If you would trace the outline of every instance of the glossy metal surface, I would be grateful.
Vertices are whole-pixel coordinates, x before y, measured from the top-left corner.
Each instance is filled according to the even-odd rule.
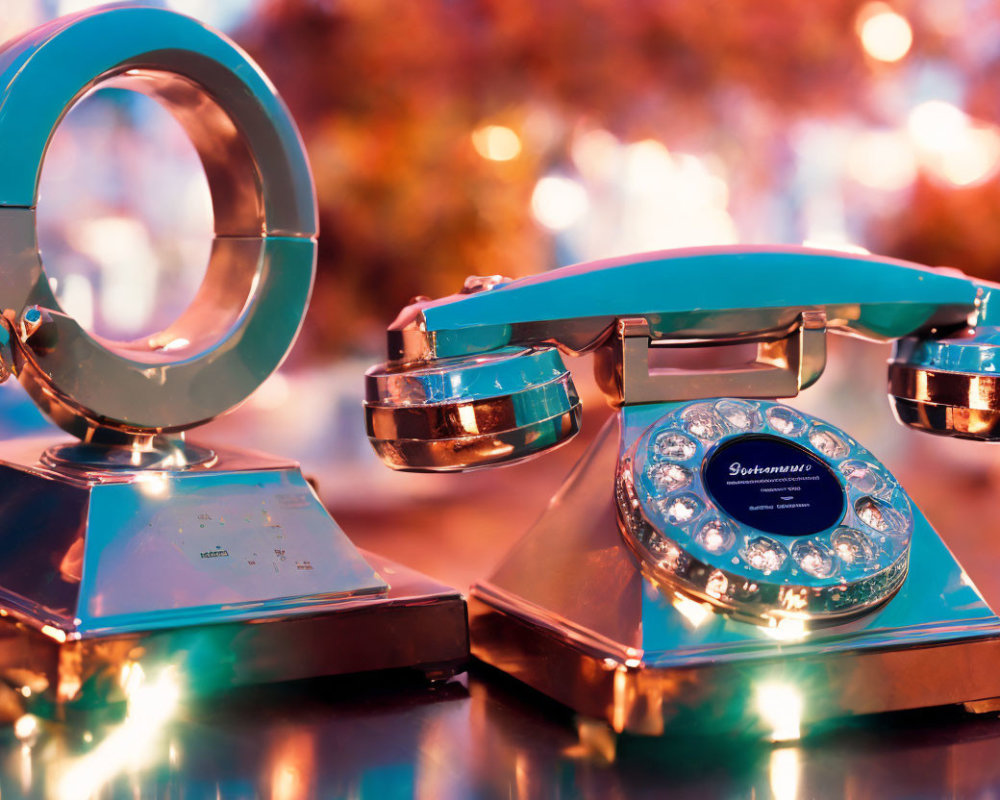
[[[620,317],[645,318],[653,338],[722,339],[758,331],[790,330],[803,310],[824,311],[830,328],[884,341],[935,327],[957,329],[984,304],[991,285],[973,281],[953,271],[936,271],[913,264],[889,259],[788,247],[724,247],[667,251],[575,265],[500,285],[488,291],[418,303],[403,310],[388,332],[390,359],[407,362],[484,352],[502,346],[551,342],[573,353],[587,352],[606,341]]]
[[[890,396],[890,402],[897,420],[906,425],[925,432],[955,437],[985,441],[1000,441],[1000,412],[986,410],[924,402],[897,396]]]
[[[475,415],[491,430],[510,414],[508,396],[534,387],[530,375],[519,378],[510,368],[500,381],[503,355],[554,346],[575,355],[596,350],[595,375],[604,393],[615,406],[726,396],[750,398],[793,397],[820,378],[826,364],[827,330],[881,340],[906,337],[894,361],[891,381],[900,382],[903,367],[956,369],[974,364],[977,376],[991,372],[997,343],[991,284],[976,282],[952,270],[936,271],[910,263],[790,247],[723,247],[668,251],[575,265],[517,281],[472,279],[472,290],[437,300],[420,300],[404,309],[387,330],[389,363],[368,373],[368,434],[378,454],[393,468],[438,471],[471,468],[518,458],[523,437],[484,447],[468,423]],[[996,396],[971,397],[971,392],[990,393],[986,378],[970,387],[953,378],[946,393],[959,396],[944,422],[926,399],[895,391],[900,418],[919,427],[987,439],[996,427]],[[745,343],[756,344],[756,357],[746,364],[688,368],[653,367],[653,351],[699,346],[720,350]],[[486,376],[495,369],[497,386],[481,385],[465,393],[467,366],[483,364]],[[435,408],[410,408],[431,403],[428,398],[453,379],[464,391]],[[940,338],[968,325],[980,326],[968,340]],[[458,408],[463,400],[488,400],[483,409]],[[457,454],[470,436],[467,457]]]
[[[179,436],[157,436],[140,445],[126,447],[74,441],[49,446],[41,455],[39,461],[43,466],[79,473],[85,478],[88,472],[135,472],[139,470],[186,470],[214,465],[219,457],[211,448],[189,443]]]
[[[437,681],[463,670],[469,652],[465,602],[457,591],[374,554],[352,551],[357,559],[366,559],[379,570],[392,576],[394,585],[374,594],[356,593],[315,597],[306,606],[289,598],[263,605],[258,615],[236,612],[216,616],[209,625],[193,625],[206,610],[197,609],[185,619],[178,611],[170,625],[154,624],[133,630],[118,621],[95,632],[92,621],[70,636],[55,626],[36,627],[38,619],[17,610],[5,610],[0,625],[0,673],[31,687],[29,707],[48,715],[54,700],[69,708],[113,708],[107,704],[125,700],[122,672],[138,665],[145,671],[173,670],[189,696],[212,694],[232,687],[383,670],[410,670]],[[168,567],[162,579],[153,579],[154,591],[168,579],[184,578]]]
[[[488,580],[474,586],[469,608],[474,655],[584,714],[606,720],[615,730],[651,734],[699,728],[769,733],[767,716],[758,706],[758,689],[777,681],[802,700],[798,722],[806,726],[831,718],[1000,697],[1000,679],[989,665],[1000,657],[1000,621],[923,517],[916,513],[910,572],[897,594],[880,608],[850,623],[814,631],[769,629],[737,621],[650,582],[617,530],[610,479],[620,451],[618,423],[612,420],[537,523]]]
[[[686,347],[692,343],[683,339],[653,340],[646,318],[626,317],[618,321],[615,334],[597,353],[595,359],[595,376],[612,405],[667,402],[726,395],[766,398],[793,397],[820,378],[826,363],[826,317],[823,311],[803,311],[788,330],[749,332],[730,341],[712,341],[712,346],[722,349],[729,344],[756,344],[756,357],[747,364],[728,366],[718,365],[711,369],[650,368],[652,351]]]
[[[211,466],[169,471],[142,469],[93,471],[48,469],[40,463],[0,462],[10,493],[3,507],[2,546],[7,553],[23,551],[0,568],[0,604],[10,613],[39,628],[49,626],[74,639],[233,619],[264,619],[290,613],[303,613],[341,597],[386,592],[387,584],[368,565],[323,508],[296,466],[217,447],[218,460]],[[28,447],[17,442],[4,445],[5,454]],[[34,532],[26,544],[18,546],[26,525]]]
[[[212,462],[183,469],[50,467],[35,459],[46,443],[33,439],[7,441],[0,446],[0,469],[7,492],[0,506],[0,547],[7,555],[0,567],[0,667],[0,675],[19,670],[40,676],[34,690],[49,699],[83,704],[121,697],[117,677],[125,663],[174,664],[192,690],[209,691],[240,684],[403,667],[450,675],[463,665],[468,649],[465,603],[458,592],[370,554],[362,554],[329,516],[295,463],[220,446],[205,448],[216,455]]]
[[[62,427],[87,440],[123,441],[152,432],[181,430],[211,419],[242,401],[280,364],[296,335],[312,286],[317,226],[313,186],[300,139],[287,110],[264,75],[235,45],[192,19],[157,8],[121,7],[93,10],[55,20],[10,43],[0,57],[0,276],[4,287],[0,305],[17,321],[36,305],[43,310],[44,323],[29,335],[22,328],[13,363],[20,379],[42,408]],[[212,193],[216,234],[206,278],[190,308],[165,331],[135,342],[111,342],[94,338],[61,311],[53,295],[37,249],[34,208],[41,165],[47,143],[60,119],[83,95],[102,84],[133,89],[155,98],[178,118],[200,154]]]
[[[967,330],[962,336],[928,340],[904,339],[897,344],[889,368],[889,396],[896,416],[903,423],[927,432],[990,441],[1000,440],[1000,379],[997,375],[997,368],[1000,363],[1000,333],[997,328],[986,326]]]
[[[891,363],[918,368],[949,372],[976,374],[987,376],[995,375],[1000,365],[1000,329],[989,325],[978,325],[951,336],[927,338],[907,337],[896,343]]]
[[[365,411],[369,441],[385,463],[394,468],[427,471],[459,471],[519,460],[566,442],[578,431],[581,409],[572,379],[555,347],[502,349],[486,356],[455,358],[418,367],[377,366],[367,371]]]
[[[0,547],[6,555],[0,569],[0,676],[27,675],[41,703],[99,704],[122,699],[119,675],[129,664],[175,668],[190,691],[203,693],[233,686],[384,669],[413,669],[439,679],[462,669],[469,652],[465,603],[459,592],[384,559],[358,550],[330,517],[294,462],[218,446],[203,449],[213,454],[212,460],[182,468],[107,466],[102,470],[46,465],[37,454],[57,450],[49,441],[10,440],[0,445],[0,469],[7,491],[0,505]]]

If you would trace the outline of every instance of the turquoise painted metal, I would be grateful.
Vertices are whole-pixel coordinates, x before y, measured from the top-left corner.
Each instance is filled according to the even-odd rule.
[[[977,327],[974,333],[964,338],[924,339],[909,338],[901,341],[897,346],[894,358],[898,361],[929,369],[987,375],[996,375],[1000,369],[1000,328],[990,327]]]
[[[807,249],[775,247],[703,248],[653,253],[571,266],[500,285],[484,291],[418,305],[422,325],[432,340],[429,349],[440,358],[520,343],[542,322],[568,351],[587,350],[614,318],[645,316],[655,337],[716,337],[781,327],[791,322],[787,310],[806,308],[825,310],[830,327],[876,339],[895,339],[939,322],[954,328],[975,313],[993,287],[950,271],[937,271],[900,260]]]

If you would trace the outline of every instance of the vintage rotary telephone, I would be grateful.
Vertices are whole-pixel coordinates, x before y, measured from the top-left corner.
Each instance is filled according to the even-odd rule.
[[[74,439],[0,442],[0,680],[18,682],[33,695],[72,701],[120,696],[119,676],[134,663],[151,669],[176,669],[188,689],[212,691],[232,685],[412,666],[439,676],[454,673],[468,654],[465,604],[457,592],[356,548],[328,514],[295,462],[222,445],[193,444],[184,433],[242,403],[279,365],[294,341],[309,301],[316,259],[317,214],[314,189],[301,138],[269,79],[238,47],[191,18],[153,7],[120,4],[56,19],[6,44],[0,60],[0,380],[14,373],[40,407]],[[85,332],[54,298],[36,241],[35,209],[42,161],[52,134],[65,113],[85,94],[104,85],[133,90],[154,98],[177,118],[199,153],[211,191],[215,230],[206,276],[191,306],[167,329],[134,342],[108,341]]]
[[[589,717],[605,719],[615,730],[658,734],[670,725],[751,727],[781,738],[784,729],[833,717],[961,702],[981,710],[1000,694],[1000,621],[891,473],[847,432],[776,401],[813,384],[824,372],[826,331],[897,343],[889,368],[889,394],[899,421],[922,430],[983,440],[1000,439],[999,312],[991,299],[1000,287],[895,260],[800,248],[734,247],[669,251],[572,266],[520,280],[471,278],[460,295],[408,305],[388,329],[389,362],[366,375],[368,437],[383,460],[396,469],[438,471],[475,469],[531,457],[570,439],[580,427],[580,404],[560,354],[594,353],[597,381],[618,411],[540,518],[489,579],[471,589],[472,653]],[[733,346],[756,346],[750,364],[651,369],[650,354],[697,346],[718,354]]]

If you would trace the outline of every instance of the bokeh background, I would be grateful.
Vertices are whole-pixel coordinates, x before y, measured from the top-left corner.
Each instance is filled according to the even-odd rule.
[[[312,363],[379,348],[384,325],[411,296],[450,294],[469,273],[521,276],[573,261],[684,245],[778,242],[857,247],[935,265],[949,264],[984,277],[1000,276],[997,172],[1000,150],[1000,25],[994,4],[977,0],[901,0],[893,5],[858,0],[683,2],[679,0],[503,0],[328,0],[177,0],[166,4],[225,30],[261,64],[286,99],[304,135],[318,187],[323,234],[315,301],[294,359]],[[129,93],[105,91],[78,106],[60,130],[47,161],[41,204],[43,239],[63,300],[103,333],[132,337],[177,314],[201,276],[211,215],[204,179],[181,131],[153,102]],[[0,22],[0,37],[10,36],[45,18],[94,5],[76,0],[7,0]]]
[[[461,586],[484,574],[537,513],[608,412],[590,380],[587,359],[572,364],[587,409],[584,434],[556,455],[498,472],[448,477],[393,474],[375,461],[363,434],[360,373],[382,357],[384,327],[411,296],[452,294],[469,274],[526,275],[577,261],[676,246],[774,242],[861,249],[1000,279],[1000,11],[984,0],[702,0],[408,0],[174,0],[165,4],[225,31],[260,63],[286,100],[305,138],[318,188],[322,234],[315,294],[300,340],[285,367],[236,413],[213,424],[206,435],[295,456],[319,479],[323,497],[354,538]],[[80,102],[57,130],[45,164],[39,206],[41,246],[60,301],[98,334],[127,340],[161,329],[186,306],[204,273],[211,231],[209,192],[194,151],[179,126],[155,102],[129,92],[105,89]],[[886,347],[837,339],[825,378],[795,402],[847,429],[885,460],[962,554],[962,538],[990,539],[993,448],[910,433],[893,422],[884,399]],[[94,5],[76,0],[4,0],[0,37],[13,36],[42,20]],[[44,424],[14,386],[0,393],[8,425],[23,430]],[[1000,576],[1000,556],[976,559]],[[435,527],[438,540],[410,534]],[[679,277],[678,293],[699,276]]]

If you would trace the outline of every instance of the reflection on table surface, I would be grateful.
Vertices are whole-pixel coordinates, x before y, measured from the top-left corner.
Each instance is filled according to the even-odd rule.
[[[622,739],[616,760],[608,764],[599,741],[581,745],[569,713],[484,668],[475,668],[469,676],[430,688],[403,680],[317,681],[229,693],[200,703],[182,703],[168,721],[148,718],[149,728],[129,729],[130,721],[104,723],[81,716],[61,723],[43,722],[21,741],[12,730],[5,732],[0,781],[3,797],[139,797],[408,798],[588,798],[705,797],[882,797],[990,796],[988,787],[1000,785],[1000,761],[997,757],[1000,722],[948,710],[864,720],[791,746],[774,747],[735,739],[690,739],[681,734],[658,740]]]
[[[11,722],[0,730],[0,797],[252,797],[439,798],[680,797],[988,797],[1000,794],[1000,720],[994,713],[977,716],[952,708],[857,719],[779,748],[733,737],[691,738],[679,730],[662,739],[622,738],[615,748],[604,730],[577,722],[571,712],[482,665],[474,664],[469,674],[433,687],[399,674],[262,687],[198,699],[185,696],[181,677],[167,673],[128,677],[134,684],[129,707],[74,712],[59,720],[20,716],[20,697],[0,694],[0,715]],[[463,588],[485,576],[540,512],[609,412],[586,384],[585,364],[579,381],[587,408],[582,435],[562,449],[518,466],[454,476],[391,474],[364,451],[356,368],[310,379],[290,376],[288,391],[303,402],[249,405],[212,425],[206,437],[297,456],[318,479],[323,496],[346,533],[358,544]],[[869,446],[893,471],[942,534],[993,607],[1000,606],[1000,559],[993,450],[978,443],[951,441],[907,431],[891,420],[884,398],[884,349],[849,344],[834,346],[827,376],[796,404],[843,427]],[[329,416],[313,412],[319,396]]]

